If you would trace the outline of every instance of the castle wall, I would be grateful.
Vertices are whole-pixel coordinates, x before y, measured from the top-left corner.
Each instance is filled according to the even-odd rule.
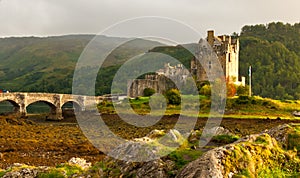
[[[139,96],[143,96],[144,93],[143,92],[145,88],[150,88],[154,89],[156,93],[164,94],[166,91],[172,88],[177,88],[177,87],[174,82],[172,82],[176,80],[176,77],[172,78],[172,79],[165,76],[156,74],[157,75],[148,75],[144,78],[146,79],[140,79],[128,80],[127,87],[128,98],[129,97],[134,98]],[[185,81],[180,78],[181,82],[180,80],[177,84],[179,85],[178,87],[183,87],[181,86],[185,84]]]

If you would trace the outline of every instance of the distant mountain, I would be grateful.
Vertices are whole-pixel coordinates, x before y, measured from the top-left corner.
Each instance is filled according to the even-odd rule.
[[[71,93],[72,89],[72,84],[73,74],[78,58],[86,46],[96,35],[66,35],[68,36],[46,37],[42,38],[34,37],[6,38],[0,38],[0,89],[5,89],[15,91],[48,92],[67,93]],[[115,49],[107,58],[103,65],[105,71],[102,71],[98,77],[98,86],[104,86],[110,78],[113,72],[117,70],[116,66],[121,65],[123,62],[137,54],[143,53],[156,46],[162,45],[161,43],[139,39],[135,39]],[[109,48],[109,47],[130,39],[101,36],[97,36],[96,41],[103,46]],[[96,89],[97,93],[101,94],[109,92],[108,87],[104,89]],[[88,66],[86,67],[94,67],[95,64],[87,62]],[[109,77],[101,74],[105,74],[110,73]],[[96,52],[101,54],[101,50]]]

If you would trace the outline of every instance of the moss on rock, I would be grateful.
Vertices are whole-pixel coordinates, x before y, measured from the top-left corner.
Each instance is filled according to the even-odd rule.
[[[177,176],[178,177],[184,176],[187,177],[199,176],[206,177],[215,177],[213,176],[222,177],[270,177],[288,177],[296,177],[300,176],[300,160],[297,153],[300,148],[300,126],[291,124],[289,125],[283,125],[261,134],[253,135],[241,139],[234,143],[211,150],[206,153],[200,158],[195,161],[188,164]]]

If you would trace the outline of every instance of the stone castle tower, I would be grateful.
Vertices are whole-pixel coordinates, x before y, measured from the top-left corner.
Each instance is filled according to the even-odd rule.
[[[239,85],[244,85],[245,83],[244,78],[242,78],[242,81],[239,81],[239,40],[238,38],[226,35],[219,36],[215,36],[213,31],[208,31],[206,40],[211,47],[215,54],[216,54],[223,69],[225,78],[230,82]],[[205,65],[207,65],[206,70],[202,67],[198,60],[194,59],[191,60],[191,71],[195,76],[197,81],[209,81],[207,74],[214,73],[216,64],[213,63],[213,61],[206,58],[201,57],[201,54],[197,54],[197,58],[204,61]],[[201,44],[203,41],[200,40],[199,44]]]

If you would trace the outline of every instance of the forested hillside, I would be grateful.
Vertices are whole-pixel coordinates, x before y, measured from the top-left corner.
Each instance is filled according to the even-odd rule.
[[[251,64],[252,67],[253,81],[253,91],[255,95],[279,99],[300,99],[300,23],[292,25],[288,24],[284,24],[279,22],[280,23],[272,23],[265,25],[243,26],[240,37],[240,73],[244,76],[248,76],[248,68]]]
[[[4,89],[14,91],[42,92],[61,93],[72,93],[72,88],[73,74],[78,59],[86,46],[96,35],[66,35],[68,36],[46,37],[42,38],[34,37],[6,38],[0,38],[0,89]],[[156,42],[138,39],[127,42],[125,45],[122,45],[115,49],[107,58],[97,78],[96,91],[97,95],[108,93],[110,93],[110,84],[119,66],[128,59],[138,54],[146,52],[150,49],[161,44]],[[124,38],[118,38],[102,36],[97,36],[98,44],[99,44],[105,47],[114,45],[124,41]],[[87,73],[96,66],[93,64],[87,64],[85,71]],[[102,48],[94,50],[101,54]]]

